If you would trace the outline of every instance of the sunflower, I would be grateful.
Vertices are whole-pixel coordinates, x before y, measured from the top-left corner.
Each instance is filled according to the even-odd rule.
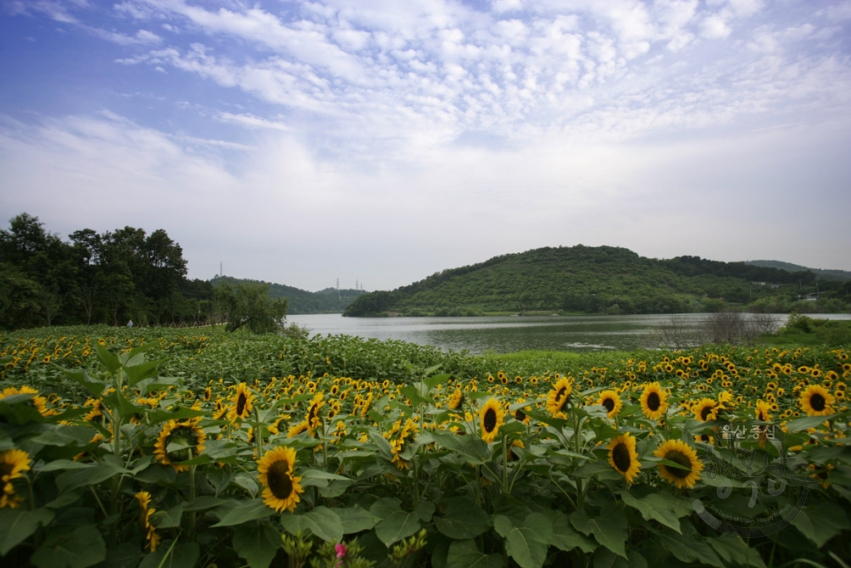
[[[150,507],[151,494],[145,491],[141,491],[135,494],[135,498],[139,501],[140,507],[139,522],[142,529],[146,534],[148,548],[151,552],[155,552],[160,539],[159,535],[156,533],[155,528],[151,523],[151,517],[156,509]]]
[[[459,410],[464,402],[464,397],[463,392],[460,388],[456,388],[449,400],[448,407],[451,410]]]
[[[23,500],[23,499],[15,494],[13,480],[23,477],[23,472],[30,470],[30,459],[28,453],[22,450],[12,449],[0,453],[0,485],[2,485],[2,493],[0,493],[0,508],[17,508]]]
[[[314,397],[310,404],[305,420],[309,431],[313,435],[313,431],[321,425],[321,417],[319,414],[320,409],[325,405],[323,393],[319,392]]]
[[[699,459],[694,449],[681,440],[668,440],[662,444],[655,450],[654,455],[658,457],[675,463],[683,467],[675,467],[660,463],[659,468],[660,477],[673,484],[678,488],[686,487],[691,488],[700,477],[700,473],[703,469],[703,464]]]
[[[522,409],[526,407],[518,407],[513,413],[514,419],[526,425],[530,424],[531,418]],[[526,398],[521,398],[517,400],[517,404],[526,402]]]
[[[608,418],[615,418],[619,413],[622,407],[622,403],[618,394],[613,390],[606,390],[601,393],[598,403],[606,408]]]
[[[286,510],[293,512],[300,499],[299,495],[304,491],[299,483],[302,478],[293,475],[296,456],[295,450],[290,447],[279,446],[267,451],[258,463],[259,480],[265,487],[262,493],[263,502],[269,507],[280,513]]]
[[[546,406],[547,409],[553,417],[564,418],[563,409],[569,399],[572,392],[573,384],[568,378],[562,378],[557,382],[552,390],[548,394]]]
[[[510,445],[506,457],[509,462],[515,462],[520,460],[519,456],[515,453],[514,448],[517,448],[525,450],[525,444],[520,440],[513,440]]]
[[[47,399],[43,396],[39,395],[39,391],[29,386],[21,386],[20,388],[10,387],[4,389],[0,395],[0,401],[8,396],[12,396],[22,394],[31,394],[36,395],[28,402],[43,416],[47,416],[53,413],[47,409]]]
[[[627,482],[631,484],[640,471],[641,464],[638,460],[638,456],[636,450],[636,440],[629,432],[612,439],[607,446],[609,453],[609,462],[615,470],[622,474]]]
[[[802,409],[806,412],[808,416],[823,416],[831,414],[835,411],[832,406],[834,402],[834,397],[823,387],[819,385],[809,385],[800,397],[799,402]]]
[[[693,408],[693,412],[696,419],[703,422],[715,420],[717,411],[717,404],[715,400],[710,398],[702,398]]]
[[[292,426],[288,429],[287,436],[288,438],[292,438],[308,430],[308,425],[306,419]]]
[[[233,423],[248,417],[253,409],[253,403],[254,397],[251,391],[244,382],[240,382],[237,387],[236,392],[231,400],[233,404],[231,408],[229,418]]]
[[[664,416],[668,409],[668,405],[666,401],[667,395],[658,382],[646,384],[640,399],[642,411],[647,418],[653,420],[657,420]]]
[[[768,403],[761,400],[757,400],[755,413],[757,420],[763,422],[767,422],[772,420],[772,416],[769,412],[771,409],[771,405]]]
[[[180,421],[170,420],[163,428],[156,442],[154,454],[163,465],[171,465],[178,472],[188,470],[188,466],[173,463],[177,461],[184,461],[197,456],[204,450],[205,433],[192,420]],[[169,446],[178,445],[176,449],[169,450]]]
[[[481,409],[479,413],[481,429],[481,436],[484,441],[489,443],[494,441],[500,428],[504,424],[505,411],[496,399],[490,398],[487,402]]]

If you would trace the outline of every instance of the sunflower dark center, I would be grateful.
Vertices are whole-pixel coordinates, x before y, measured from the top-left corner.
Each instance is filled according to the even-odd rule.
[[[661,400],[658,393],[652,391],[647,398],[647,407],[652,411],[657,411],[661,405]]]
[[[818,393],[813,393],[810,398],[810,406],[816,411],[823,411],[826,406],[826,400],[822,395]]]
[[[293,490],[293,484],[289,472],[289,463],[283,459],[272,464],[267,471],[267,480],[269,488],[275,497],[279,499],[285,499],[289,497]]]
[[[236,409],[236,414],[240,416],[243,414],[247,402],[247,398],[244,394],[240,393],[237,400]]]
[[[561,387],[556,393],[555,400],[559,401],[565,393],[566,392],[566,388],[565,387]]]
[[[618,471],[624,473],[629,470],[631,463],[631,458],[629,450],[625,443],[621,442],[616,445],[612,450],[612,459]]]
[[[712,412],[714,407],[710,405],[706,405],[700,412],[701,420],[706,421]]]
[[[13,470],[13,465],[8,463],[0,463],[0,480],[12,474]]]
[[[691,472],[692,465],[690,459],[686,455],[679,451],[675,450],[671,450],[663,457],[666,459],[684,467],[685,469],[663,466],[672,475],[678,478],[682,479],[688,476]]]
[[[760,421],[766,421],[765,417],[763,413],[764,412],[759,411],[757,414],[757,419]]]
[[[496,427],[497,421],[497,415],[495,410],[489,407],[485,412],[483,419],[483,424],[485,429],[487,433],[493,432]]]
[[[615,401],[611,398],[606,397],[602,402],[602,405],[606,408],[608,412],[612,412],[614,410],[615,406]]]
[[[524,421],[526,418],[526,414],[521,410],[523,409],[517,409],[514,415],[516,420],[520,421]]]

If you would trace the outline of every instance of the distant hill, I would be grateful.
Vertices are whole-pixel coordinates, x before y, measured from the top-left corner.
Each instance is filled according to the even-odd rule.
[[[311,292],[280,284],[246,279],[239,279],[228,276],[219,277],[217,276],[209,281],[214,287],[223,282],[230,282],[234,284],[242,282],[264,283],[269,285],[268,295],[272,298],[286,298],[289,304],[287,314],[342,313],[349,304],[360,295],[367,294],[363,290],[327,288],[317,292]]]
[[[812,271],[791,272],[772,267],[763,267],[741,262],[727,263],[686,256],[665,260],[645,258],[625,248],[611,247],[588,247],[580,245],[572,247],[545,248],[498,256],[481,263],[442,271],[422,280],[395,290],[374,292],[360,296],[347,307],[344,316],[404,315],[470,315],[500,313],[575,313],[646,314],[720,310],[731,304],[746,305],[755,310],[782,312],[802,304],[807,294],[819,292],[819,301],[799,306],[802,311],[829,311],[847,309],[851,300],[851,287],[835,282],[816,283],[817,277]]]
[[[746,264],[763,267],[775,268],[790,272],[796,272],[809,271],[814,273],[819,279],[839,281],[844,282],[851,281],[851,272],[842,270],[824,269],[815,269],[781,261],[771,260],[755,260],[753,261],[745,261]]]

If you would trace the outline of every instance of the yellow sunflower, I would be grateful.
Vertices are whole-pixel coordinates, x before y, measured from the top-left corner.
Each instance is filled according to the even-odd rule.
[[[253,403],[254,397],[251,391],[244,382],[240,382],[237,387],[235,394],[231,400],[233,404],[230,409],[230,413],[229,417],[232,422],[236,422],[240,420],[248,418],[253,408]]]
[[[693,412],[696,419],[703,422],[715,420],[717,417],[717,404],[715,400],[710,398],[703,398],[693,407]]]
[[[700,479],[700,473],[703,469],[703,464],[697,455],[694,449],[681,440],[668,440],[659,446],[654,452],[655,456],[675,463],[683,467],[676,467],[659,463],[659,475],[665,480],[673,484],[678,488],[692,488],[696,481]]]
[[[835,400],[828,390],[819,385],[810,385],[802,394],[799,400],[800,407],[806,412],[808,416],[823,416],[833,414],[834,410],[832,406]]]
[[[636,440],[630,433],[626,433],[611,440],[607,447],[609,454],[608,460],[614,469],[623,475],[626,481],[631,484],[640,471],[641,464],[638,460],[638,456],[636,450]]]
[[[23,472],[30,470],[30,459],[28,453],[22,450],[14,449],[0,452],[0,486],[2,486],[2,493],[0,493],[0,508],[17,508],[24,499],[15,494],[13,480],[23,477]]]
[[[514,450],[514,448],[517,448],[525,450],[525,444],[520,440],[513,440],[508,448],[507,457],[508,462],[514,462],[519,461],[520,458]]]
[[[140,507],[139,521],[141,529],[146,534],[147,546],[151,552],[155,552],[160,540],[160,536],[156,533],[155,528],[151,523],[151,517],[156,509],[150,507],[151,495],[145,491],[141,491],[135,494],[135,498],[139,501]]]
[[[504,424],[505,411],[500,403],[495,398],[490,398],[487,402],[481,409],[479,413],[481,429],[481,436],[484,441],[489,443],[493,442],[497,435],[500,428]]]
[[[618,393],[613,390],[607,390],[602,392],[601,392],[598,404],[604,406],[607,410],[607,416],[610,418],[615,418],[619,413],[622,407],[622,403]]]
[[[323,393],[320,392],[315,394],[315,395],[309,406],[305,421],[306,421],[308,430],[312,435],[314,430],[318,428],[321,424],[321,417],[319,413],[320,409],[325,405]]]
[[[553,389],[548,394],[546,407],[551,416],[558,418],[566,417],[562,411],[569,399],[572,392],[573,384],[568,378],[562,378],[555,384]]]
[[[756,415],[756,419],[763,422],[768,422],[772,420],[772,416],[769,411],[771,410],[771,405],[768,403],[761,400],[757,400],[755,413]]]
[[[647,418],[653,420],[657,420],[663,417],[667,411],[668,405],[666,401],[667,395],[658,382],[646,384],[640,399],[642,411]]]
[[[458,410],[461,408],[464,401],[464,397],[463,392],[460,388],[456,388],[451,396],[449,400],[448,407],[451,410]]]
[[[287,509],[291,513],[300,501],[299,495],[304,491],[300,484],[301,477],[293,475],[296,458],[296,453],[294,449],[289,447],[279,446],[267,451],[258,463],[259,480],[264,487],[262,494],[264,504],[280,513]]]
[[[287,436],[288,438],[292,438],[303,432],[308,431],[308,425],[306,419],[292,426],[288,429]]]
[[[205,449],[205,434],[192,420],[180,421],[170,420],[163,428],[157,440],[154,453],[158,460],[165,465],[171,465],[178,472],[188,470],[188,466],[175,463],[176,462],[188,460],[200,454]]]

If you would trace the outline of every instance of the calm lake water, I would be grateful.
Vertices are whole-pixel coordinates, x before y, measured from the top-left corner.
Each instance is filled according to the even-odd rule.
[[[440,317],[344,318],[338,314],[290,315],[287,320],[309,328],[311,335],[344,334],[368,338],[401,340],[456,351],[465,349],[473,353],[489,351],[503,353],[529,349],[577,351],[612,350],[630,350],[655,347],[654,332],[662,325],[669,324],[673,316],[680,325],[696,329],[710,314],[703,314],[604,316],[570,316]],[[851,313],[812,316],[829,319],[851,319]],[[786,322],[787,314],[776,314],[778,325]]]

